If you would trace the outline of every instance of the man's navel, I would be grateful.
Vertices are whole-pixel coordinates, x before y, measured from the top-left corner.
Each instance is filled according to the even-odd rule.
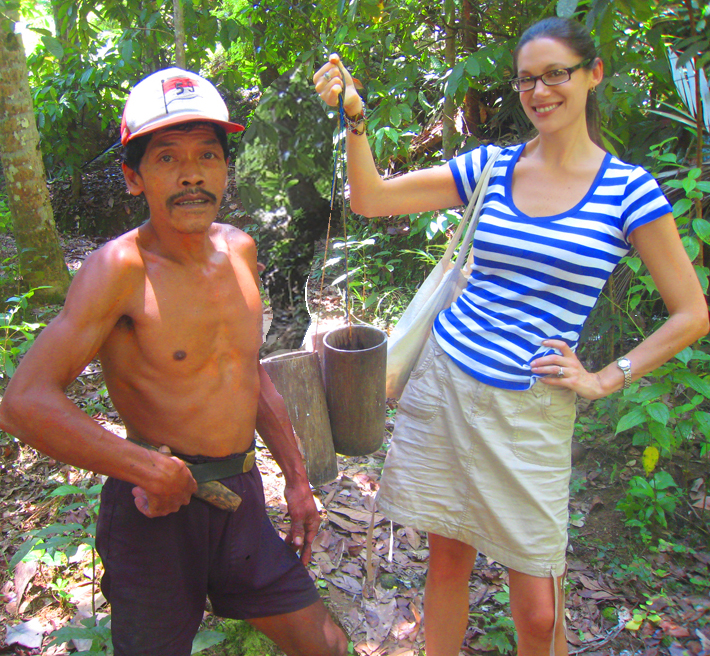
[[[174,352],[173,356],[174,360],[179,361],[185,360],[187,356],[186,352],[182,350],[178,350]]]

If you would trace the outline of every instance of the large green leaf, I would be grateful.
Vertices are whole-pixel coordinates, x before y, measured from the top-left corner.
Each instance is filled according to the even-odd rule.
[[[681,240],[688,256],[692,263],[698,256],[700,252],[700,244],[696,238],[686,235],[681,238]]]
[[[62,60],[64,57],[64,49],[61,43],[55,38],[51,36],[45,35],[41,37],[41,39],[48,51],[58,60]]]
[[[657,403],[652,403],[646,406],[646,410],[650,418],[659,423],[665,426],[670,418],[670,412],[668,408],[664,403],[656,402]]]
[[[224,633],[219,631],[204,630],[199,632],[195,637],[192,645],[191,654],[197,654],[225,640],[228,636]]]
[[[638,406],[634,408],[620,419],[617,425],[615,433],[617,434],[646,422],[647,416],[643,408]]]
[[[701,377],[689,370],[677,370],[674,375],[674,379],[710,399],[710,376]]]
[[[693,219],[692,226],[695,233],[701,240],[707,244],[710,244],[710,221],[703,219]]]

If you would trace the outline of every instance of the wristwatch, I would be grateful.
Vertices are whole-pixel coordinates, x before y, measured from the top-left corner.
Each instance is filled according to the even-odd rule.
[[[624,382],[623,389],[629,389],[631,382],[631,363],[629,359],[624,357],[617,360],[617,365],[624,375]]]

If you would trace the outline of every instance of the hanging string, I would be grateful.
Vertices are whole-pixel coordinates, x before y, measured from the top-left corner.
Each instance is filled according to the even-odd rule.
[[[339,129],[334,140],[335,144],[334,151],[333,171],[331,187],[330,207],[321,275],[321,281],[319,293],[319,311],[316,315],[316,322],[315,331],[317,335],[318,323],[323,306],[323,294],[326,268],[330,241],[331,223],[337,189],[338,173],[340,169],[341,187],[341,200],[344,241],[345,279],[345,307],[346,323],[350,328],[350,335],[352,339],[352,331],[350,315],[349,275],[348,252],[347,217],[346,213],[347,209],[345,194],[345,151],[346,129],[343,99],[344,91],[341,91],[338,97]],[[345,80],[344,73],[340,67],[342,79]]]

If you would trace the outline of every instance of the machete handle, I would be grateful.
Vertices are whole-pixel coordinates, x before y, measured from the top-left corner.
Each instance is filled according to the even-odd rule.
[[[212,481],[202,482],[197,484],[197,490],[191,495],[207,502],[216,507],[230,512],[234,512],[240,507],[242,500],[238,494],[228,488],[222,482],[216,481]],[[164,445],[158,448],[158,451],[166,455],[171,455],[171,451],[168,446]]]
[[[228,488],[222,483],[218,481],[210,481],[197,484],[197,491],[193,493],[194,497],[201,499],[223,510],[234,512],[238,509],[242,501],[241,497],[236,493]]]

